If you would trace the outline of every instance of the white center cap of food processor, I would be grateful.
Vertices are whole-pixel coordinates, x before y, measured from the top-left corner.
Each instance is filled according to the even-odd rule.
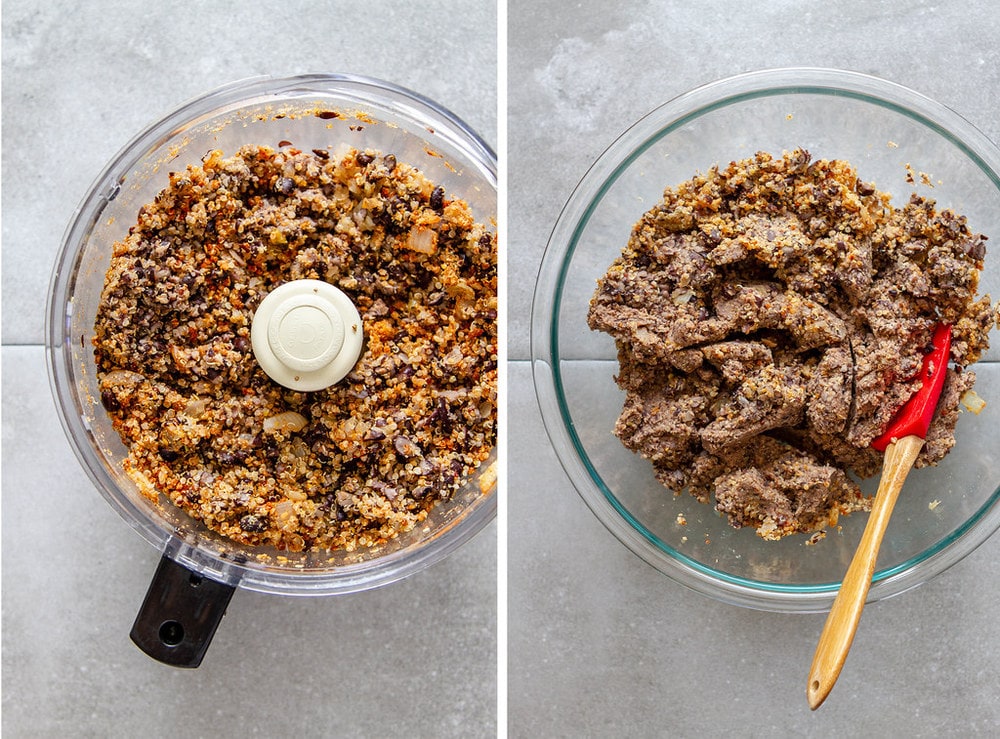
[[[350,372],[360,356],[363,338],[361,318],[351,299],[339,289],[328,283],[317,280],[303,279],[283,284],[266,296],[258,308],[252,320],[251,337],[254,355],[261,368],[276,382],[292,390],[311,391],[323,389],[338,382]]]

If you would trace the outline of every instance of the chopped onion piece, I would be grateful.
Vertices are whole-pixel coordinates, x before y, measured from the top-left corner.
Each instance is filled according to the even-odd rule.
[[[407,243],[408,248],[416,252],[431,255],[437,251],[437,233],[432,229],[417,225],[412,227],[409,233]]]
[[[965,392],[961,397],[960,402],[966,409],[977,415],[985,408],[986,403],[975,391],[970,389]]]
[[[287,411],[268,418],[264,420],[263,427],[264,432],[271,433],[278,431],[286,431],[297,432],[302,430],[307,424],[307,419],[299,413],[292,411]]]
[[[676,305],[683,305],[690,301],[694,295],[694,292],[688,289],[680,288],[673,291],[672,296],[672,302]]]

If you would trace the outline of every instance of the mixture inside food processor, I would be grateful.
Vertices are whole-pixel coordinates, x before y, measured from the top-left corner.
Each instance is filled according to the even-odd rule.
[[[712,500],[734,527],[752,526],[765,539],[824,529],[845,513],[871,507],[854,478],[872,476],[880,469],[883,455],[870,446],[919,387],[918,373],[937,323],[952,325],[951,366],[917,466],[937,464],[953,446],[960,401],[978,410],[969,366],[986,350],[988,330],[1000,322],[1000,306],[976,295],[987,237],[969,232],[965,219],[916,194],[900,209],[844,161],[812,160],[808,152],[797,149],[778,158],[763,152],[666,189],[663,199],[634,225],[629,242],[599,282],[588,313],[588,325],[615,338],[620,370],[615,380],[627,395],[614,431],[625,446],[651,461],[658,480],[676,493],[686,489],[704,503]]]
[[[353,549],[382,543],[422,521],[430,507],[467,483],[495,446],[497,393],[497,254],[495,230],[475,220],[468,206],[389,153],[349,148],[302,151],[284,141],[277,149],[246,145],[229,158],[214,150],[198,165],[170,174],[169,185],[139,211],[137,222],[115,247],[96,320],[94,344],[101,399],[129,453],[124,468],[146,496],[156,501],[162,495],[218,533],[246,545],[269,545],[287,551]],[[254,315],[268,293],[296,280],[319,280],[339,288],[353,303],[364,326],[360,357],[340,383],[312,391],[295,390],[272,380],[255,359],[250,337]]]

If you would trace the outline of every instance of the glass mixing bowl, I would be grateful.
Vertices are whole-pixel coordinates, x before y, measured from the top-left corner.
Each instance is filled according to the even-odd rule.
[[[199,577],[221,585],[288,595],[320,595],[350,593],[394,582],[440,560],[481,530],[495,516],[494,453],[465,488],[435,507],[423,525],[379,547],[351,552],[283,552],[244,547],[211,532],[163,499],[159,505],[151,505],[121,468],[126,453],[99,400],[91,342],[99,299],[114,243],[126,234],[140,207],[166,186],[169,172],[182,170],[215,148],[230,156],[243,144],[266,144],[276,149],[286,139],[302,150],[345,144],[394,154],[400,162],[410,163],[449,194],[467,200],[477,221],[496,224],[497,160],[492,150],[469,126],[441,106],[413,92],[374,79],[341,75],[309,75],[286,78],[258,78],[231,84],[188,102],[147,128],[129,142],[96,179],[68,226],[51,280],[46,332],[51,385],[62,422],[73,449],[98,489],[130,525],[173,562]],[[168,641],[179,637],[176,628],[163,632]]]
[[[697,88],[655,109],[622,134],[590,168],[566,204],[551,234],[536,282],[531,321],[531,354],[535,387],[546,430],[564,468],[584,501],[611,532],[639,557],[682,584],[726,602],[765,610],[811,612],[829,609],[868,518],[863,513],[846,516],[817,543],[800,534],[775,542],[761,540],[751,528],[734,530],[719,513],[685,493],[675,497],[654,479],[651,465],[626,449],[611,432],[625,397],[613,380],[618,367],[612,338],[588,329],[585,316],[597,282],[627,242],[632,225],[662,198],[664,188],[690,179],[696,173],[765,151],[777,155],[801,146],[818,159],[845,159],[900,207],[914,190],[968,217],[969,228],[1000,240],[1000,150],[955,112],[911,90],[862,74],[820,69],[777,69],[746,74]],[[1000,405],[1000,352],[995,345],[974,368],[978,374],[976,390],[988,403],[981,415],[962,414],[956,431],[957,445],[938,467],[913,471],[907,480],[884,539],[869,600],[883,599],[921,584],[963,558],[1000,526],[1000,437],[995,432]],[[987,254],[980,290],[1000,299],[1000,252]],[[869,479],[863,489],[873,494],[877,482]]]

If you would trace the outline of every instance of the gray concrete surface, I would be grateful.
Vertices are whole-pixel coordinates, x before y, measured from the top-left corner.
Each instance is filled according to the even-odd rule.
[[[509,303],[511,422],[509,457],[509,731],[511,737],[880,736],[996,736],[1000,731],[1000,626],[1000,580],[996,575],[1000,538],[996,536],[955,567],[920,589],[868,607],[839,683],[818,713],[808,711],[804,683],[824,617],[768,614],[722,605],[673,583],[627,551],[597,521],[571,487],[546,439],[531,388],[527,319],[535,270],[560,209],[590,164],[628,126],[652,108],[697,85],[745,71],[778,66],[832,66],[870,73],[904,84],[949,105],[996,141],[1000,140],[1000,52],[996,43],[1000,13],[992,2],[848,1],[696,2],[629,0],[613,4],[591,0],[549,4],[512,0],[508,3],[510,59],[508,73],[510,282]]]
[[[101,168],[139,129],[197,94],[242,77],[313,72],[347,72],[377,77],[420,91],[466,119],[495,148],[497,134],[496,5],[485,1],[456,14],[451,3],[240,2],[156,3],[123,0],[80,3],[13,0],[3,3],[3,336],[2,727],[4,737],[137,737],[358,736],[489,737],[497,734],[496,525],[492,525],[448,559],[400,583],[361,594],[328,598],[288,598],[237,591],[201,669],[181,672],[151,661],[130,643],[127,634],[159,556],[112,511],[85,477],[62,433],[49,392],[43,349],[43,314],[51,265],[70,217]]]
[[[129,137],[156,115],[220,82],[256,74],[338,69],[382,77],[430,94],[467,120],[491,142],[496,142],[494,6],[438,2],[334,4],[320,14],[319,3],[162,5],[135,2],[49,3],[9,0],[3,6],[3,730],[7,736],[490,736],[496,734],[495,526],[433,569],[385,589],[335,599],[289,599],[238,591],[202,669],[183,673],[152,663],[125,637],[157,557],[103,502],[79,468],[58,425],[44,374],[42,318],[49,268],[66,224],[92,178]],[[674,584],[630,554],[602,528],[573,490],[547,442],[534,400],[528,352],[528,313],[535,272],[556,215],[587,167],[620,132],[650,108],[696,85],[749,69],[796,64],[837,66],[869,72],[903,83],[948,104],[994,139],[1000,140],[998,14],[992,2],[702,2],[543,3],[508,2],[509,276],[508,614],[509,734],[514,737],[793,736],[993,736],[1000,730],[1000,645],[997,537],[920,590],[869,607],[844,673],[826,705],[814,715],[805,707],[804,678],[823,618],[762,613],[718,604]]]

